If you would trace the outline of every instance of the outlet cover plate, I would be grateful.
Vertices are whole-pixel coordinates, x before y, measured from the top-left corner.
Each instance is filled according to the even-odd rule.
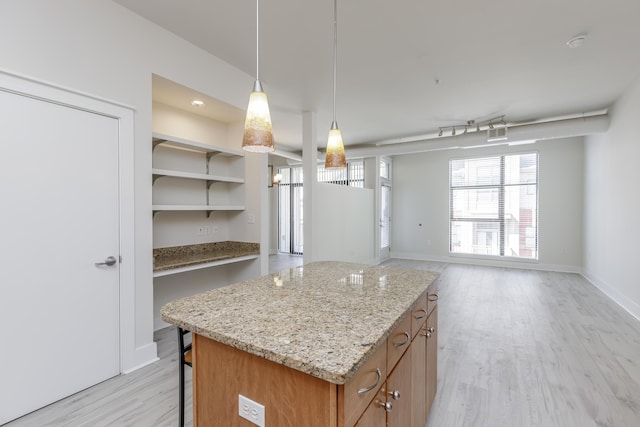
[[[265,406],[254,401],[244,396],[239,394],[238,397],[239,413],[240,417],[246,419],[256,425],[260,427],[265,427]]]

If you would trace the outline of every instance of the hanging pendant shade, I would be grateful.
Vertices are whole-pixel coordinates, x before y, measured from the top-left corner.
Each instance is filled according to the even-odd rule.
[[[251,152],[265,153],[274,151],[274,146],[270,113],[266,94],[263,90],[262,85],[259,79],[259,0],[256,0],[256,79],[249,100],[245,122],[242,146],[243,150]]]
[[[347,167],[347,165],[342,136],[336,121],[336,97],[337,75],[337,0],[334,0],[334,53],[333,96],[333,119],[329,133],[327,143],[325,163],[325,169],[343,169]]]
[[[328,137],[325,162],[325,169],[339,169],[346,168],[347,164],[341,132],[336,122],[333,121]]]
[[[253,152],[261,152],[261,153],[274,151],[274,147],[272,130],[272,126],[266,93],[262,89],[260,81],[256,79],[253,90],[250,95],[245,122],[242,146],[243,150]]]

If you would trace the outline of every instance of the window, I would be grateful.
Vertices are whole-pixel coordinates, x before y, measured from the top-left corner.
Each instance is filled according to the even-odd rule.
[[[364,188],[364,164],[362,160],[356,161],[348,161],[346,169],[332,169],[328,170],[324,168],[324,165],[318,165],[317,172],[317,178],[318,182],[322,182],[361,188]]]
[[[450,252],[454,253],[531,259],[538,260],[538,187],[538,153],[528,153],[480,158],[450,160]]]

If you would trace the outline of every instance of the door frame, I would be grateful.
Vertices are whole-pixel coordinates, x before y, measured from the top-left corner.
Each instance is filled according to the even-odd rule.
[[[83,93],[0,69],[0,90],[6,92],[15,94],[109,117],[118,120],[118,151],[119,233],[119,309],[120,373],[126,373],[139,367],[135,357],[135,248],[134,163],[134,118],[135,110],[131,107]]]

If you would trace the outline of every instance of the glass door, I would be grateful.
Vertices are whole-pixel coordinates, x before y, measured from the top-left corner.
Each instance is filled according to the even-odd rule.
[[[379,166],[380,186],[380,257],[380,261],[390,257],[391,223],[391,183],[392,173],[391,175],[392,162],[390,158],[380,158]]]
[[[279,186],[279,204],[278,221],[279,227],[278,252],[285,253],[303,255],[303,173],[301,167],[287,168],[277,170],[283,176]]]
[[[390,235],[391,213],[391,186],[387,184],[381,184],[381,196],[380,229],[380,258],[385,259],[390,257]]]

